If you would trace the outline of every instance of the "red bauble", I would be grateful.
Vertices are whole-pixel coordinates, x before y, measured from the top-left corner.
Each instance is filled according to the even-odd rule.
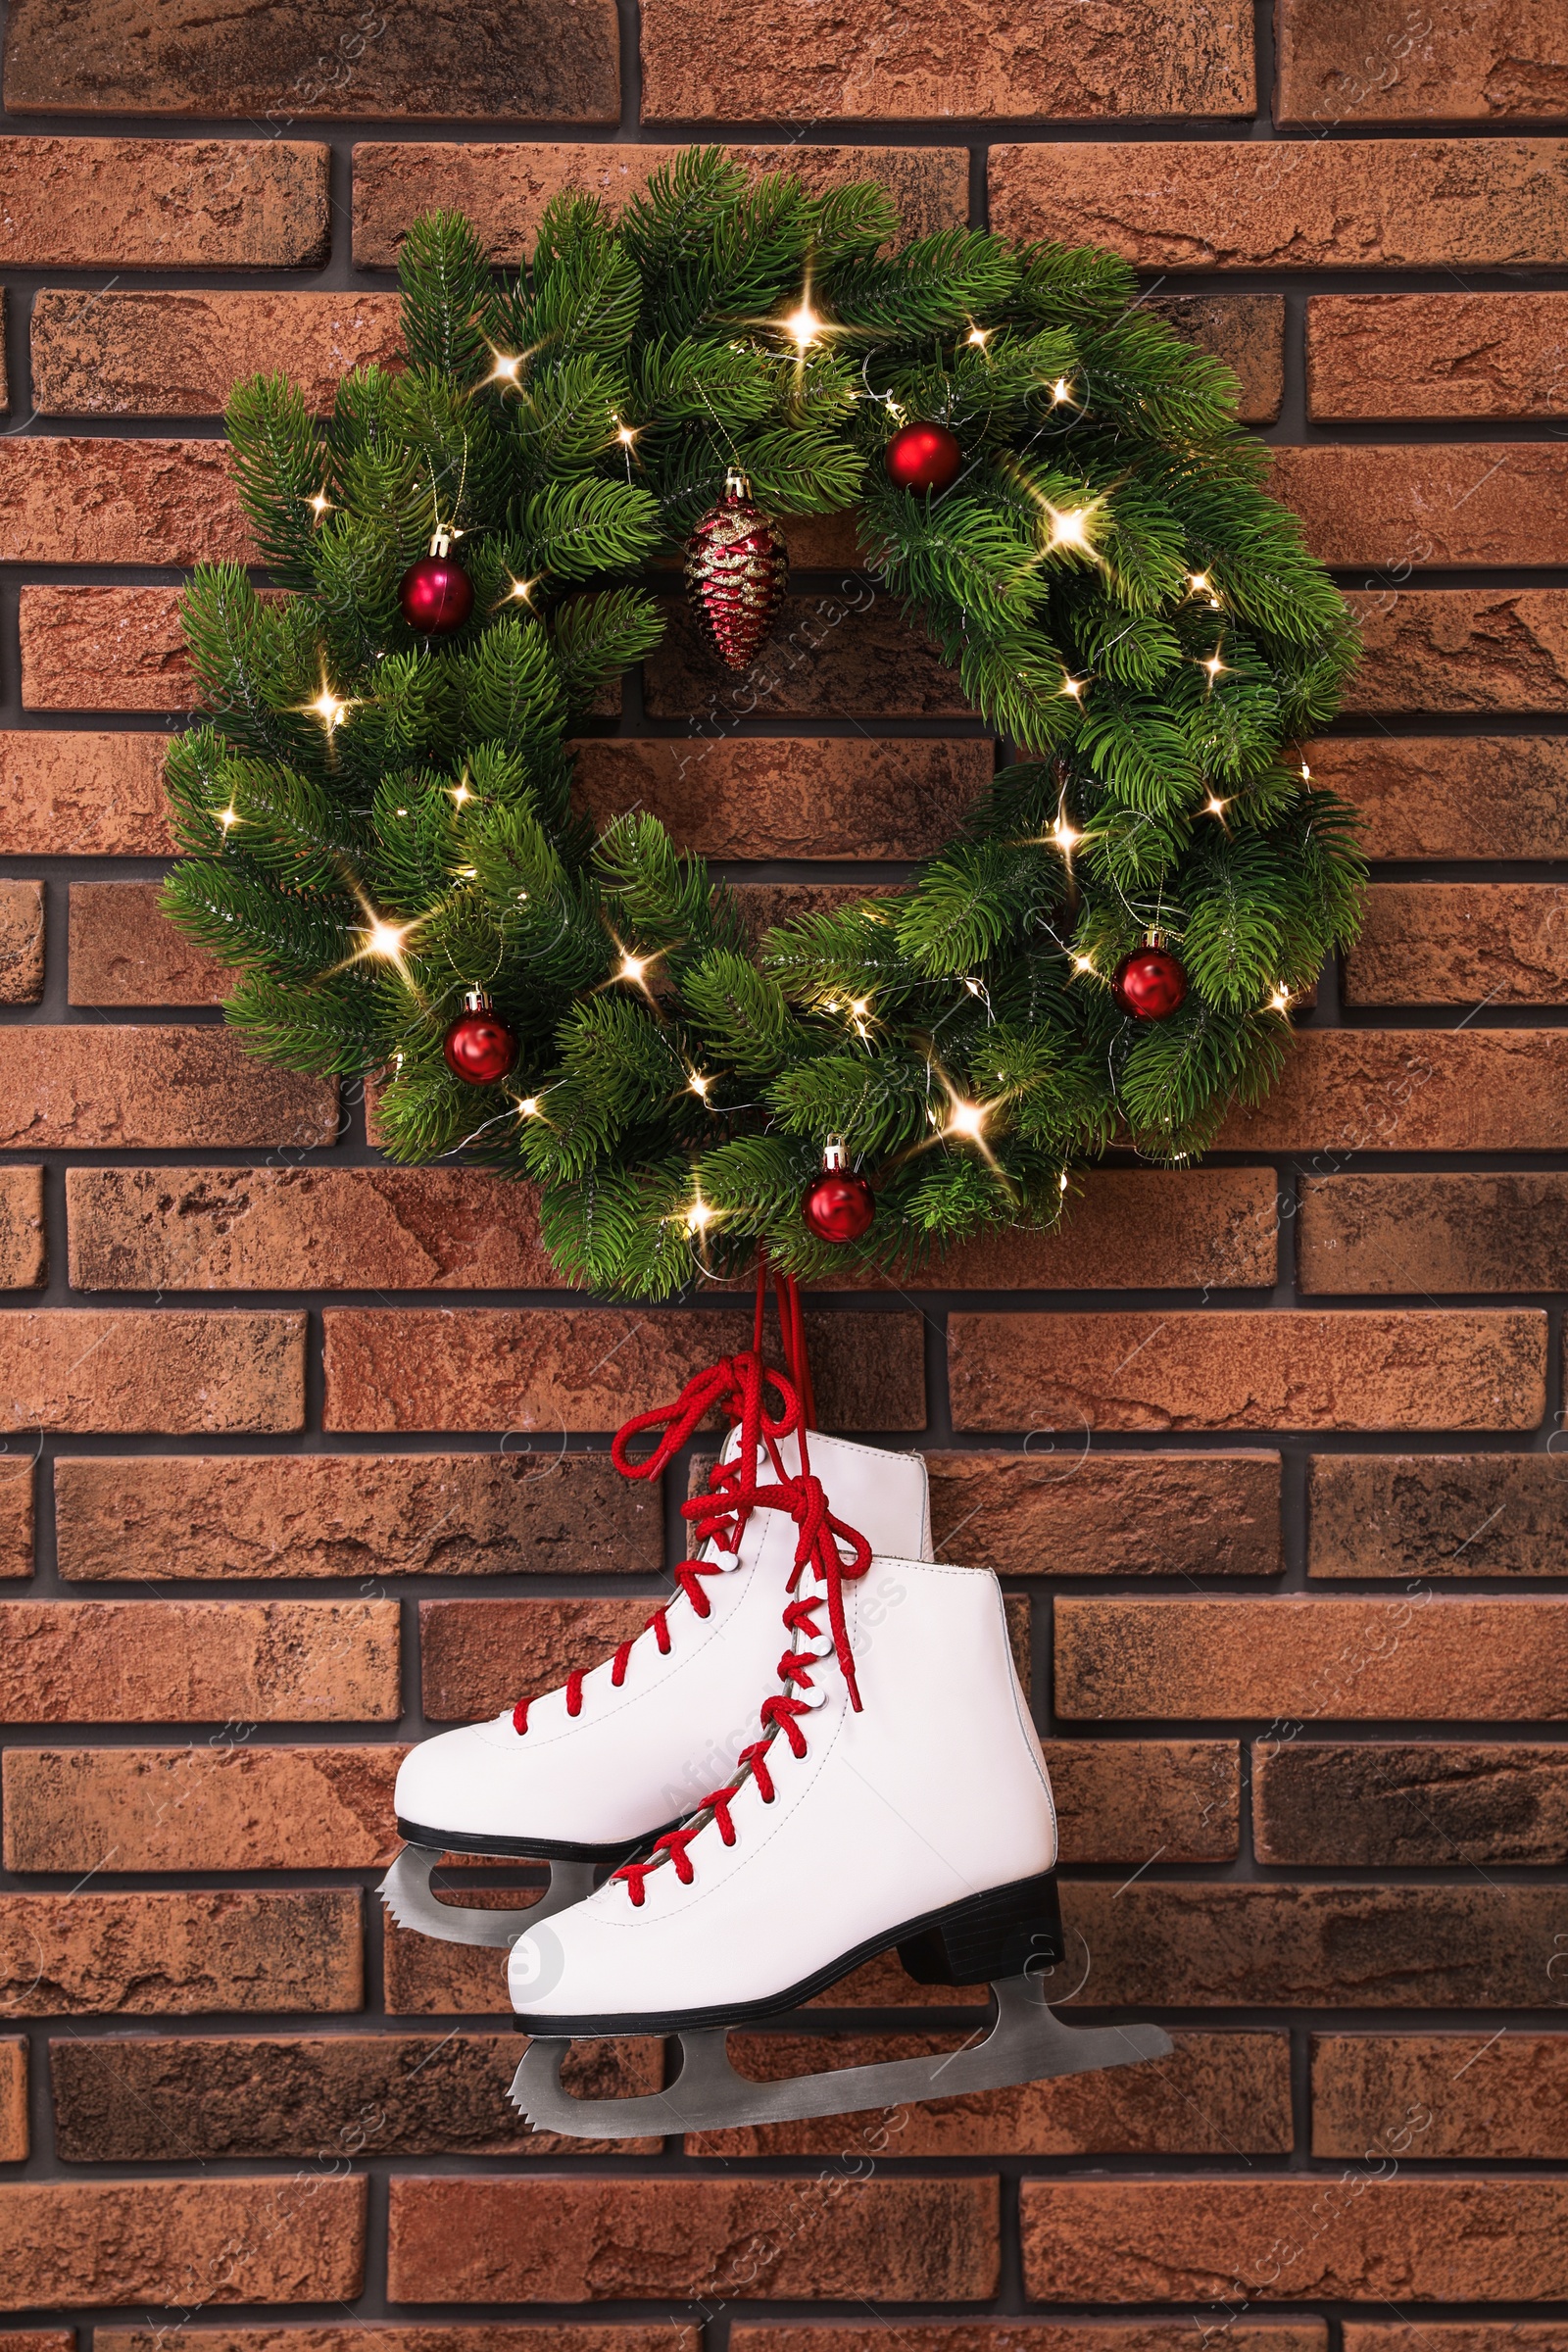
[[[710,640],[726,666],[737,671],[746,669],[768,633],[787,568],[787,558],[774,522],[752,502],[745,477],[733,469],[727,477],[724,500],[701,518],[687,542],[685,573],[698,613]]]
[[[885,465],[888,477],[897,485],[916,493],[943,491],[956,478],[964,460],[959,442],[946,427],[926,421],[904,426],[886,446]]]
[[[1174,1013],[1182,1005],[1188,992],[1187,976],[1178,958],[1162,947],[1149,946],[1130,954],[1117,968],[1112,985],[1115,1000],[1124,1012],[1143,1020],[1161,1020]]]
[[[473,1085],[492,1084],[507,1075],[516,1061],[518,1049],[515,1034],[496,1015],[487,999],[473,991],[465,1000],[466,1008],[445,1033],[442,1050],[448,1065],[458,1077]]]
[[[836,1246],[858,1240],[870,1227],[875,1213],[875,1199],[867,1180],[846,1170],[844,1146],[836,1138],[824,1149],[822,1172],[802,1199],[802,1216],[808,1227],[819,1238]]]
[[[467,620],[474,604],[473,586],[466,573],[450,554],[431,554],[413,564],[402,578],[399,591],[400,606],[405,622],[423,635],[444,636],[453,633]]]

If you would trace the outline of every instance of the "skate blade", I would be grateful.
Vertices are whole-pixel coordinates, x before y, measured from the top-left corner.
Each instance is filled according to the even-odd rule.
[[[587,1898],[594,1890],[596,1867],[592,1862],[551,1861],[549,1884],[540,1899],[526,1908],[494,1910],[461,1906],[440,1901],[432,1891],[433,1875],[443,1851],[408,1843],[399,1853],[377,1891],[396,1925],[443,1941],[509,1950],[517,1938],[547,1918]]]
[[[515,2073],[509,2096],[533,2130],[598,2139],[731,2129],[885,2108],[1131,2064],[1166,2056],[1173,2046],[1168,2034],[1152,2023],[1090,2029],[1066,2025],[1047,2006],[1040,1979],[1018,1976],[992,1984],[996,2018],[983,2042],[949,2053],[759,2083],[739,2076],[729,2062],[723,2029],[683,2033],[681,2075],[665,2091],[623,2099],[578,2099],[564,2089],[560,2077],[570,2040],[555,2037],[533,2038]]]

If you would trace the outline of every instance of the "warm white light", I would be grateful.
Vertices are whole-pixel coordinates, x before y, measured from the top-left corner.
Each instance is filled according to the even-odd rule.
[[[370,924],[365,936],[368,952],[395,960],[400,956],[403,946],[412,926],[398,927],[378,918]]]
[[[686,1215],[687,1234],[700,1236],[717,1212],[697,1192]]]
[[[952,1105],[948,1131],[976,1141],[983,1135],[985,1124],[985,1112],[982,1105],[956,1100]]]
[[[636,428],[629,426],[617,416],[612,416],[612,420],[615,428],[615,437],[621,446],[629,451],[636,441],[637,435]]]
[[[520,357],[495,354],[495,363],[490,380],[499,380],[507,382],[515,382],[522,363]]]
[[[808,300],[803,298],[800,308],[782,321],[785,330],[796,344],[798,352],[803,354],[822,335],[824,322],[814,315]]]
[[[225,832],[238,821],[238,811],[230,806],[219,813],[218,820]]]
[[[1053,397],[1054,402],[1059,404],[1067,400],[1070,396],[1070,387],[1066,378],[1057,378],[1053,388]]]
[[[616,977],[631,984],[639,985],[643,983],[647,966],[646,959],[638,958],[628,954],[624,956]]]
[[[537,582],[533,579],[521,580],[512,576],[508,592],[509,598],[528,603],[532,602],[532,591]]]
[[[1204,805],[1204,812],[1216,817],[1223,817],[1227,804],[1212,794]]]
[[[1290,991],[1281,984],[1277,984],[1268,1001],[1268,1008],[1281,1013],[1288,1010],[1291,1001]]]
[[[456,806],[460,808],[475,797],[468,788],[466,779],[462,779],[455,787],[451,788],[451,795]]]
[[[537,1098],[531,1097],[519,1100],[517,1107],[520,1116],[530,1117],[538,1115],[540,1111],[540,1104]]]
[[[1303,759],[1300,768],[1300,773],[1303,781],[1309,781],[1311,774],[1309,766]]]
[[[1226,667],[1217,649],[1214,654],[1200,664],[1208,674],[1211,684]]]
[[[1079,954],[1075,954],[1072,958],[1072,964],[1074,971],[1081,974],[1091,972],[1095,969],[1092,957]]]
[[[692,1072],[689,1081],[689,1090],[706,1102],[712,1080],[701,1072]]]
[[[458,877],[466,879],[477,879],[477,869],[470,865],[461,867],[456,870]]]
[[[1067,1192],[1069,1180],[1066,1171],[1064,1170],[1060,1173],[1059,1180],[1059,1191],[1064,1194]]]
[[[1189,586],[1196,592],[1208,591],[1210,584],[1207,573],[1199,572],[1189,574]]]
[[[1089,510],[1076,510],[1065,512],[1050,509],[1052,523],[1051,546],[1088,547],[1087,529]]]
[[[308,502],[312,509],[318,522],[327,512],[332,511],[330,502],[322,491],[318,490]]]
[[[1053,829],[1053,838],[1056,847],[1064,856],[1068,855],[1084,836],[1073,828],[1064,816],[1058,816]]]
[[[349,703],[338,698],[323,684],[320,694],[305,708],[309,713],[317,716],[330,733],[347,718],[351,708]]]
[[[968,992],[977,998],[982,996],[984,992],[980,983],[972,977],[965,977],[963,984]]]
[[[1075,700],[1081,699],[1085,682],[1065,675],[1060,690],[1061,694]]]
[[[976,325],[972,325],[967,340],[970,345],[983,350],[989,339],[989,331]]]
[[[869,1004],[867,999],[852,1000],[849,1006],[850,1013],[858,1018],[862,1018],[869,1012]]]

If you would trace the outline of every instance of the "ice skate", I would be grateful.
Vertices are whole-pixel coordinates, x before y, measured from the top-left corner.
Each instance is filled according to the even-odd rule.
[[[756,1726],[757,1695],[775,1679],[782,1620],[800,1565],[825,1543],[841,1546],[858,1572],[876,1548],[931,1556],[924,1460],[811,1433],[808,1375],[794,1286],[780,1286],[788,1377],[762,1366],[760,1295],[753,1348],[693,1379],[674,1405],[635,1417],[615,1437],[612,1458],[625,1476],[654,1479],[715,1407],[733,1422],[706,1494],[681,1505],[698,1538],[692,1555],[674,1570],[675,1592],[610,1659],[488,1722],[433,1736],[403,1762],[394,1794],[398,1832],[407,1841],[379,1889],[397,1924],[444,1940],[506,1947],[523,1931],[587,1896],[604,1872],[690,1814],[706,1792],[729,1775]],[[440,1902],[430,1881],[445,1851],[549,1861],[548,1891],[531,1909],[488,1910]],[[651,1435],[653,1451],[634,1461],[630,1448]]]
[[[1170,2039],[1152,2024],[1082,2030],[1059,2022],[1047,2004],[1043,1971],[1066,1980],[1054,1880],[1056,1826],[1044,1758],[1012,1665],[1000,1588],[992,1573],[915,1560],[876,1560],[869,1578],[826,1567],[785,1613],[794,1640],[736,1776],[691,1819],[582,1902],[516,1940],[508,1969],[514,2008],[532,2040],[514,2081],[512,2099],[535,2128],[593,2138],[710,2130],[849,2112],[1134,2062],[1166,2054]],[[954,2053],[767,2083],[742,2080],[725,2056],[725,2032],[798,2006],[890,1946],[918,1984],[992,1985],[996,2016],[984,2041]],[[681,2034],[681,2074],[665,2092],[623,2100],[576,2100],[561,2088],[561,2064],[571,2036]],[[891,1576],[899,1602],[872,1611],[862,1597]]]

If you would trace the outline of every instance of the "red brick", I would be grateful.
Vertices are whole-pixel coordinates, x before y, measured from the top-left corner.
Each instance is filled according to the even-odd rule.
[[[364,2003],[360,1890],[226,1891],[102,1893],[77,1888],[67,1893],[0,1895],[0,1993],[7,2018],[114,2014],[338,2013],[357,2011]]]
[[[197,695],[178,623],[178,588],[38,585],[23,588],[21,599],[23,704],[31,709],[142,711],[174,714],[193,709]]]
[[[4,1757],[5,1860],[8,1871],[78,1873],[94,1870],[111,1851],[116,1872],[368,1869],[388,1864],[398,1849],[392,1803],[393,1784],[405,1747],[389,1745],[273,1747],[241,1745],[220,1740],[174,1748],[11,1748]]]
[[[166,857],[174,851],[161,777],[169,738],[155,733],[83,733],[32,730],[0,732],[0,855]]]
[[[1194,2352],[1193,2320],[1069,2321],[1009,2318],[1005,2321],[881,2323],[867,2328],[846,2322],[818,2326],[735,2324],[730,2333],[731,2352]],[[1227,2320],[1224,2336],[1225,2352],[1328,2352],[1325,2323],[1315,2320],[1282,2321]],[[98,2329],[95,2338],[97,2352],[112,2352],[105,2330]],[[159,2352],[149,2340],[135,2352]],[[1425,2352],[1425,2347],[1411,2342],[1406,2352]]]
[[[451,1168],[304,1168],[73,1169],[67,1179],[73,1287],[80,1289],[140,1290],[554,1289],[564,1287],[539,1238],[537,1196],[533,1188],[485,1171]]]
[[[1057,1234],[1010,1232],[981,1235],[948,1250],[924,1280],[949,1289],[1271,1289],[1277,1274],[1277,1177],[1267,1167],[1201,1170],[1094,1170],[1078,1180]]]
[[[325,1426],[330,1430],[587,1431],[615,1429],[628,1415],[668,1401],[692,1374],[730,1348],[749,1344],[750,1319],[737,1312],[629,1313],[596,1309],[331,1310],[324,1311],[326,1389]],[[924,1427],[923,1365],[917,1317],[889,1315],[808,1318],[820,1419],[825,1427],[894,1431]]]
[[[399,1714],[399,1608],[395,1601],[321,1600],[221,1601],[137,1599],[130,1601],[13,1601],[0,1603],[0,1722],[396,1722]]]
[[[42,884],[34,879],[0,879],[0,1004],[30,1004],[40,1001],[44,976],[44,912]]]
[[[584,2143],[531,2132],[507,2097],[521,2045],[514,2032],[482,2035],[339,2034],[308,2037],[65,2038],[51,2043],[50,2057],[58,2151],[66,2162],[144,2163],[301,2156],[324,2165],[365,2157],[470,2153],[523,2157],[586,2151]],[[642,2041],[585,2044],[574,2070],[576,2095],[624,2096],[659,2089],[664,2078],[661,2043]],[[585,2143],[608,2152],[660,2152],[655,2141]]]
[[[1274,111],[1280,125],[1323,122],[1337,127],[1351,118],[1357,125],[1410,121],[1494,122],[1506,118],[1560,117],[1568,110],[1568,71],[1564,62],[1560,20],[1549,0],[1492,0],[1481,9],[1464,0],[1434,0],[1434,6],[1413,12],[1400,0],[1377,0],[1352,7],[1344,0],[1282,0],[1276,15],[1278,75]]]
[[[1350,1005],[1427,1004],[1560,1004],[1568,1001],[1568,950],[1563,921],[1568,895],[1557,885],[1515,883],[1502,885],[1379,884],[1366,894],[1363,933],[1346,957],[1346,1000]]]
[[[1288,2153],[1293,2143],[1288,2039],[1284,2034],[1182,2034],[1171,2056],[1150,2065],[1043,2082],[998,2092],[978,2093],[799,2123],[688,2134],[685,2153],[715,2157],[819,2155],[837,2158],[846,2168],[868,2155],[912,2158],[1021,2155]],[[775,2034],[737,2035],[729,2044],[736,2070],[749,2079],[770,2081],[810,2072],[942,2053],[966,2030],[957,2024],[943,2034],[820,2035]]]
[[[1378,589],[1348,599],[1362,630],[1362,659],[1348,687],[1344,705],[1346,713],[1555,711],[1568,708],[1568,589]]]
[[[1426,1719],[1556,1721],[1568,1716],[1568,1601],[1477,1598],[1337,1598],[1314,1597],[1208,1598],[1174,1600],[1060,1598],[1055,1603],[1055,1705],[1063,1718],[1085,1720],[1257,1718],[1276,1721]]]
[[[152,1583],[166,1580],[357,1578],[362,1592],[374,1592],[383,1577],[607,1573],[657,1574],[663,1561],[660,1485],[622,1481],[605,1453],[525,1453],[57,1458],[55,1469],[58,1572],[67,1580]]]
[[[1148,1862],[1153,1855],[1163,1863],[1234,1858],[1239,1850],[1239,1752],[1231,1741],[1101,1741],[1078,1739],[1044,1742],[1060,1831],[1064,1863]]]
[[[354,259],[360,267],[392,268],[404,236],[417,216],[437,206],[464,211],[496,261],[515,267],[528,258],[547,204],[560,193],[579,193],[598,197],[614,214],[646,188],[650,175],[682,152],[676,145],[480,142],[362,144],[354,149]],[[790,144],[732,146],[726,152],[756,177],[787,169],[817,193],[850,182],[875,180],[887,190],[898,209],[904,237],[932,235],[966,222],[968,212],[967,154],[963,148]]]
[[[0,141],[0,262],[7,268],[250,270],[310,267],[324,259],[328,245],[327,148],[283,140],[234,141],[14,136]]]
[[[0,2038],[0,2163],[24,2162],[29,2153],[27,2043],[24,2038]],[[15,2338],[6,2337],[5,2352],[15,2352]]]
[[[1355,1151],[1559,1150],[1568,1144],[1568,1040],[1549,1030],[1476,1032],[1341,1030],[1297,1034],[1281,1079],[1265,1103],[1255,1110],[1232,1109],[1219,1140],[1226,1150],[1313,1153],[1314,1172],[1327,1172]]]
[[[1568,1533],[1568,1462],[1553,1454],[1316,1456],[1309,1464],[1310,1574],[1315,1578],[1557,1576]]]
[[[999,2184],[995,2179],[800,2181],[760,2179],[726,2180],[550,2180],[402,2177],[391,2181],[387,2292],[393,2303],[561,2302],[686,2295],[959,2301],[983,2300],[995,2292],[999,2271]]]
[[[1546,1972],[1561,1926],[1561,1892],[1549,1886],[1498,1886],[1473,1875],[1437,1884],[1394,1886],[1160,1884],[1143,1877],[1134,1885],[1067,1883],[1061,1891],[1069,1940],[1081,1936],[1095,1963],[1081,1998],[1088,2003],[1170,2010],[1265,2006],[1393,2010],[1464,2008],[1536,2010],[1559,1996]]]
[[[30,1025],[12,1027],[7,1038],[7,1089],[0,1102],[0,1150],[239,1148],[289,1145],[311,1149],[336,1141],[338,1119],[336,1082],[277,1070],[244,1051],[236,1037],[218,1028],[166,1025]]]
[[[195,0],[168,0],[152,24],[128,0],[76,0],[67,27],[46,0],[20,0],[8,19],[5,58],[6,105],[24,112],[260,118],[285,125],[313,117],[524,120],[614,123],[620,107],[616,17],[611,0],[520,9],[491,0],[459,8],[366,12],[353,0],[328,0],[300,15],[215,14]]]
[[[39,1287],[46,1279],[47,1251],[42,1168],[38,1166],[0,1166],[0,1290],[22,1290]]]
[[[1441,1868],[1463,1864],[1555,1865],[1568,1841],[1568,1750],[1560,1745],[1357,1742],[1296,1739],[1263,1742],[1255,1751],[1253,1776],[1254,1844],[1259,1859],[1295,1867]]]
[[[739,715],[834,717],[911,718],[966,714],[969,709],[956,673],[943,664],[930,645],[901,617],[891,598],[875,594],[862,584],[853,591],[854,602],[837,593],[784,596],[773,632],[754,662],[743,672],[728,671],[703,636],[694,613],[684,600],[666,603],[664,636],[644,665],[645,710],[653,718],[684,718],[707,711],[710,725],[723,727]]]
[[[42,416],[204,416],[221,413],[234,382],[258,372],[281,371],[300,387],[313,409],[328,409],[341,375],[363,364],[396,365],[402,354],[398,296],[392,292],[268,292],[43,288],[34,296],[30,327],[33,400]]]
[[[0,562],[191,564],[205,561],[254,564],[259,561],[234,487],[223,441],[115,440],[102,437],[12,436],[0,444]]]
[[[696,20],[673,0],[648,0],[643,20],[644,120],[656,123],[708,120],[936,120],[955,115],[972,118],[1250,117],[1255,105],[1251,23],[1242,8],[1221,8],[1199,17],[1167,5],[1144,13],[1104,7],[1090,14],[1056,4],[1042,16],[985,8],[975,0],[950,0],[940,15],[911,19],[891,6],[824,22],[802,0],[791,0],[760,23],[731,0],[730,10]]]
[[[640,1632],[649,1616],[649,1601],[611,1599],[513,1599],[449,1601],[437,1598],[419,1603],[423,1712],[433,1722],[467,1721],[494,1714],[528,1691],[557,1687],[571,1669],[589,1665]],[[706,1728],[694,1727],[694,1744]]]
[[[384,1983],[383,1999],[387,2016],[494,2018],[509,2021],[513,2010],[507,1984],[507,1951],[442,1942],[400,1928],[387,1916],[382,1923]],[[487,1909],[524,1909],[543,1893],[543,1872],[532,1873],[529,1886],[473,1890],[464,1886],[461,1900]]]
[[[1538,565],[1557,562],[1568,520],[1568,450],[1546,443],[1421,445],[1417,446],[1323,445],[1274,451],[1269,481],[1270,492],[1299,514],[1309,547],[1328,564],[1386,568],[1401,579],[1409,566]]]
[[[33,1566],[33,1507],[34,1464],[30,1458],[0,1457],[0,1577],[30,1577]]]
[[[1191,2182],[1035,2180],[1021,2188],[1025,2292],[1043,2299],[1189,2300],[1242,2294],[1254,2300],[1348,2299],[1413,2302],[1556,2297],[1568,2286],[1568,2184],[1544,2180],[1378,2179],[1368,2176],[1355,2195],[1321,2180],[1207,2180]]]
[[[1285,305],[1283,295],[1188,296],[1154,300],[1145,306],[1173,326],[1186,338],[1229,366],[1238,376],[1240,388],[1238,416],[1242,422],[1268,423],[1277,419],[1283,400]]]
[[[1529,1311],[1477,1310],[1429,1313],[1377,1310],[1329,1314],[1301,1312],[952,1315],[949,1322],[950,1388],[956,1429],[1534,1429],[1545,1411],[1545,1317]]]
[[[1396,142],[1339,137],[1309,141],[1199,140],[997,145],[990,150],[991,226],[1004,236],[1102,244],[1149,270],[1553,267],[1568,235],[1568,141],[1552,138],[1406,138]]]
[[[560,2322],[507,2325],[492,2321],[479,2325],[390,2326],[378,2323],[290,2326],[280,2345],[280,2330],[270,2327],[180,2328],[180,2343],[192,2352],[701,2352],[696,2330],[677,2325],[575,2325]],[[94,2352],[167,2352],[168,2338],[162,2331],[98,2327],[94,2331]],[[1298,2347],[1271,2342],[1256,2352],[1298,2352]],[[1319,2352],[1318,2340],[1302,2341],[1299,2352]],[[1234,2352],[1255,2352],[1252,2345],[1237,2343]],[[1105,2352],[1124,2352],[1121,2346],[1108,2346]],[[57,2352],[53,2345],[38,2352]]]
[[[0,2309],[24,2309],[55,2304],[177,2304],[195,2295],[217,2303],[282,2303],[330,2301],[358,2296],[363,2286],[367,2181],[306,2171],[291,2179],[6,2183],[0,2186]]]
[[[1434,2323],[1424,2319],[1417,2325],[1347,2323],[1344,2332],[1344,2352],[1559,2352],[1561,2322]]]
[[[69,895],[69,1002],[74,1005],[211,1005],[220,1004],[229,993],[235,977],[176,926],[160,908],[161,881],[72,883]]]
[[[1360,812],[1362,845],[1373,859],[1549,859],[1558,856],[1568,825],[1568,741],[1548,736],[1384,737],[1333,738],[1314,744],[1309,757],[1313,780],[1348,799]]]
[[[576,795],[600,826],[623,808],[645,808],[663,821],[679,846],[714,858],[906,858],[931,855],[950,839],[994,773],[994,751],[990,740],[743,738],[732,735],[694,740],[599,738],[577,744]]]
[[[1315,419],[1378,420],[1446,418],[1461,420],[1556,416],[1563,406],[1565,338],[1568,334],[1568,292],[1509,292],[1315,296],[1307,303],[1307,413]]]
[[[933,1527],[937,1555],[1009,1575],[1262,1576],[1277,1573],[1283,1564],[1279,1529],[1279,1458],[1267,1453],[1113,1454],[1088,1451],[1079,1429],[1035,1438],[1028,1454],[972,1451],[928,1453]]]
[[[82,1432],[170,1434],[297,1430],[304,1425],[305,1314],[267,1312],[220,1313],[30,1309],[0,1318],[0,1386],[9,1397],[13,1425]]]
[[[1310,1293],[1473,1293],[1568,1289],[1568,1176],[1548,1174],[1434,1174],[1360,1175],[1310,1181],[1302,1189],[1298,1231],[1298,1286]]]
[[[76,2338],[74,2330],[7,2330],[2,2338],[7,2352],[76,2352]]]

